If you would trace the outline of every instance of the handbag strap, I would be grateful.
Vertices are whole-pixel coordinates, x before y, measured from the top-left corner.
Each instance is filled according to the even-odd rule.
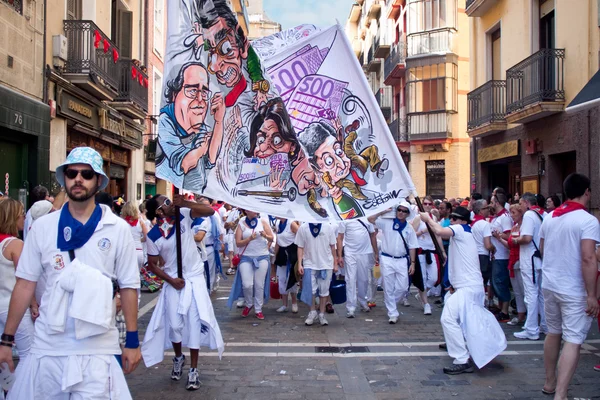
[[[244,249],[241,254],[240,252],[240,258],[244,254],[249,244],[252,239],[251,239],[244,248]],[[250,236],[251,237],[254,232],[256,228],[257,227],[253,228]]]

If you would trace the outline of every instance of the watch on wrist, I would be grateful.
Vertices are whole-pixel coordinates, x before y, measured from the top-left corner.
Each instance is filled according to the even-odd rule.
[[[266,80],[259,80],[261,81],[254,82],[252,85],[252,91],[257,92],[259,91],[264,93],[268,93],[270,89],[270,85],[268,81]]]

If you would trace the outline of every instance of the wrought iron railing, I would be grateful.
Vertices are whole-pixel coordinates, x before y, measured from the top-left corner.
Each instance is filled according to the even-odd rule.
[[[68,41],[68,58],[63,71],[72,74],[89,74],[102,80],[116,91],[119,89],[119,68],[117,63],[119,50],[117,46],[111,41],[108,38],[93,21],[87,20],[63,20],[65,33]]]
[[[565,98],[564,85],[564,67],[565,49],[542,49],[506,71],[506,87],[507,103],[506,110],[507,114],[515,112],[524,108],[529,105],[541,102],[564,102]]]
[[[384,64],[384,75],[386,79],[389,76],[398,64],[406,64],[406,43],[403,39],[397,43],[391,46],[390,52],[389,56],[385,59]]]
[[[467,94],[468,108],[468,117],[467,128],[470,130],[487,123],[496,122],[504,122],[506,113],[506,81],[502,80],[491,80]]]
[[[438,112],[419,113],[409,115],[409,124],[408,129],[410,140],[439,139],[451,138],[451,115],[445,111]]]
[[[369,48],[367,58],[367,64],[370,64],[374,59],[374,42]]]
[[[24,13],[23,12],[23,0],[0,0],[7,4],[20,14]]]
[[[431,53],[445,53],[452,52],[453,36],[454,29],[450,28],[444,28],[442,29],[416,33],[408,35],[408,57],[430,54]]]
[[[395,141],[400,142],[408,142],[407,126],[406,122],[408,121],[404,118],[396,118],[387,125]]]
[[[393,94],[392,93],[392,87],[388,86],[382,86],[376,91],[375,96],[376,100],[383,114],[385,119],[390,119],[391,115],[392,99]]]
[[[114,99],[117,101],[129,101],[133,102],[146,112],[148,108],[148,77],[131,59],[123,58],[118,61],[119,69],[119,88],[117,98]]]

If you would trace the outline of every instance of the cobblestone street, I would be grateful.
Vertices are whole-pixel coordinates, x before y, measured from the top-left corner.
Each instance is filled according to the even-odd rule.
[[[280,305],[280,300],[269,300],[264,309],[266,320],[260,321],[251,315],[246,319],[240,318],[240,309],[228,310],[226,304],[231,278],[222,285],[212,299],[226,345],[222,360],[213,352],[201,351],[199,370],[202,383],[201,390],[187,393],[184,381],[176,382],[170,380],[173,352],[167,351],[164,363],[148,369],[142,364],[128,379],[131,392],[135,399],[311,399],[349,399],[358,400],[381,399],[548,399],[540,392],[544,381],[543,340],[534,342],[516,340],[511,334],[518,329],[502,323],[509,342],[507,350],[483,369],[471,374],[447,376],[441,370],[452,361],[437,345],[444,339],[439,319],[441,308],[433,306],[433,316],[425,316],[412,294],[410,307],[402,307],[399,325],[388,325],[382,292],[377,292],[377,306],[369,313],[358,313],[355,319],[345,319],[345,305],[335,305],[336,313],[328,316],[329,326],[304,326],[304,320],[309,309],[301,303],[299,314],[274,312]],[[600,399],[600,373],[594,371],[593,366],[600,363],[600,336],[594,322],[569,391],[569,398],[584,399]],[[143,293],[139,331],[144,330],[149,322],[157,294]],[[187,376],[188,358],[185,370]]]

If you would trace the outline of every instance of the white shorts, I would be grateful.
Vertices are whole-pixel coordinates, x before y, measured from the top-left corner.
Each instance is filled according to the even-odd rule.
[[[185,341],[190,349],[199,349],[202,339],[202,334],[201,330],[202,324],[197,306],[196,301],[192,300],[187,315],[182,315],[177,312],[180,301],[180,296],[183,291],[178,291],[169,285],[165,285],[162,290],[165,291],[165,300],[166,306],[165,311],[169,326],[168,335],[169,342],[178,343]],[[187,280],[185,284],[190,284]],[[187,335],[190,337],[183,337]]]
[[[326,270],[327,274],[326,279],[321,279],[320,276],[321,270],[311,270],[311,277],[312,293],[314,297],[317,292],[317,288],[319,293],[319,297],[325,297],[329,296],[329,289],[332,279],[333,270]]]
[[[567,342],[581,345],[585,340],[591,326],[592,318],[586,314],[587,302],[585,297],[560,294],[547,289],[543,289],[546,320],[548,333],[555,334],[562,334],[562,339]]]

